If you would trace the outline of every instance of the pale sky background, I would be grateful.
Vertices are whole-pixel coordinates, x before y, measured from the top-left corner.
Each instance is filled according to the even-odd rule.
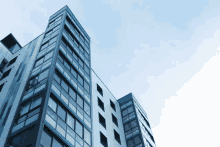
[[[5,1],[1,0],[0,7],[0,39],[4,38],[7,34],[12,33],[20,43],[23,46],[45,31],[46,25],[50,16],[63,6],[68,5],[91,38],[92,62],[92,67],[99,76],[115,96],[116,98],[120,98],[128,93],[132,92],[144,108],[148,115],[157,147],[220,147],[220,140],[220,77],[220,0],[161,0],[156,1],[130,0],[104,0],[94,1],[66,0],[37,0],[33,1],[27,0],[9,0]]]

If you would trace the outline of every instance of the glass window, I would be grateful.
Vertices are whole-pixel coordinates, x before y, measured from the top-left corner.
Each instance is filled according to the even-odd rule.
[[[78,57],[74,51],[73,53],[73,57],[78,61]]]
[[[127,109],[128,111],[128,113],[130,113],[134,111],[133,106],[132,106]]]
[[[141,140],[139,136],[138,136],[134,138],[134,142],[136,146],[137,145],[141,143]]]
[[[85,127],[84,129],[84,139],[90,146],[91,144],[91,134]]]
[[[127,111],[127,110],[126,108],[123,112],[122,110],[122,115],[124,116],[128,114]]]
[[[58,117],[58,123],[65,131],[66,129],[66,124],[63,120]]]
[[[131,129],[130,123],[127,124],[123,127],[125,127],[125,131],[127,131]]]
[[[72,50],[68,45],[67,47],[68,51],[72,54],[73,51]]]
[[[70,70],[70,67],[69,62],[68,64],[65,60],[64,63],[64,64],[67,69]]]
[[[104,103],[101,101],[99,97],[98,98],[98,104],[100,108],[104,111]]]
[[[64,60],[60,54],[59,53],[58,58],[63,64]]]
[[[57,116],[48,106],[47,110],[47,114],[56,121],[57,120]]]
[[[78,74],[78,79],[79,83],[83,86],[83,80],[81,76],[79,75]]]
[[[41,137],[41,145],[44,147],[51,147],[51,143],[52,139],[50,135],[48,135],[44,130]]]
[[[75,140],[68,134],[67,133],[66,138],[72,145],[75,145]]]
[[[133,139],[130,140],[126,143],[128,143],[128,147],[133,147],[134,145]]]
[[[57,38],[58,37],[56,37],[52,38],[49,42],[49,45],[55,42]]]
[[[89,93],[90,92],[90,88],[89,83],[88,85],[86,81],[84,81],[84,86],[85,90]]]
[[[53,51],[52,51],[45,56],[45,60],[43,61],[45,61],[52,57],[53,55]]]
[[[69,102],[69,106],[76,114],[76,105],[75,101],[71,98],[69,100],[70,104]]]
[[[54,128],[56,127],[56,121],[54,121],[47,113],[46,116],[45,120]],[[52,111],[52,110],[51,109],[51,111]]]
[[[71,115],[67,114],[67,123],[74,131],[74,119]]]
[[[22,116],[22,115],[27,113],[29,109],[30,105],[30,104],[25,105],[27,106],[22,107],[20,112],[20,116]]]
[[[60,143],[54,138],[53,140],[52,147],[62,147],[62,144]]]
[[[66,82],[62,81],[61,84],[61,85],[66,92],[68,92],[68,84],[67,86]]]
[[[52,32],[52,30],[50,30],[50,31],[46,33],[45,38],[51,34]]]
[[[41,48],[41,50],[44,50],[48,45],[48,43],[44,44]]]
[[[82,109],[83,107],[83,100],[78,94],[77,96],[77,103]]]
[[[84,69],[89,76],[90,71],[89,73],[89,69],[85,64]]]
[[[41,103],[42,98],[40,98],[36,99],[36,100],[32,102],[30,110],[31,109],[32,109],[40,105]]]
[[[77,134],[76,137],[76,142],[77,140],[76,144],[77,142],[82,146],[79,146],[79,147],[83,146],[83,142],[82,138],[80,138]],[[78,147],[78,146],[77,144],[76,147]]]
[[[25,125],[27,125],[33,122],[38,119],[39,114],[37,114],[27,119]]]
[[[59,77],[57,73],[54,74],[54,78],[60,85],[61,79],[60,77]]]
[[[85,57],[89,60],[89,55],[86,51],[85,53]]]
[[[67,131],[74,139],[75,137],[75,133],[68,125],[67,127]]]
[[[66,116],[66,112],[62,107],[58,105],[58,109],[57,112],[58,116],[64,120],[65,121]]]
[[[82,134],[83,128],[81,124],[76,120],[76,124],[75,131],[82,139]]]
[[[136,120],[134,120],[131,122],[131,126],[132,128],[136,126],[137,126],[137,124]]]
[[[35,68],[36,67],[43,63],[44,58],[40,58],[42,59],[37,60],[35,64]]]
[[[49,98],[49,100],[48,104],[51,109],[55,112],[56,112],[57,107],[57,103],[51,98]]]
[[[84,104],[84,110],[90,117],[90,107],[85,101]]]
[[[77,71],[76,73],[75,69],[71,68],[71,72],[76,79],[77,76]]]
[[[79,59],[79,64],[82,68],[83,67],[83,63],[81,59]]]
[[[49,69],[46,70],[40,74],[39,73],[39,77],[38,81],[40,81],[46,78],[47,78],[49,71]]]
[[[24,116],[20,118],[19,119],[17,122],[18,125],[19,123],[24,121],[25,120],[26,120],[27,115]]]
[[[71,88],[69,88],[69,94],[75,101],[76,99],[76,92]]]

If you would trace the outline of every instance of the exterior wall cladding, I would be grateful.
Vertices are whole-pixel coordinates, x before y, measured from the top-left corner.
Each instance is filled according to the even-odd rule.
[[[0,147],[98,147],[156,147],[156,146],[148,120],[147,116],[137,101],[131,93],[117,100],[99,78],[95,72],[91,69],[91,62],[90,39],[69,8],[65,6],[50,17],[47,27],[45,32],[22,48],[11,33],[0,42]]]

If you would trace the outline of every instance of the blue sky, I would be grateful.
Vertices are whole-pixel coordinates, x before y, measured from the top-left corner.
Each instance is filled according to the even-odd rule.
[[[92,62],[92,67],[103,81],[118,99],[131,91],[141,103],[147,113],[151,123],[154,136],[158,147],[203,146],[220,146],[218,140],[220,136],[219,119],[219,93],[219,69],[220,25],[220,1],[214,0],[196,0],[192,1],[188,0],[182,1],[169,0],[165,1],[161,0],[155,1],[131,0],[124,1],[114,0],[85,1],[73,0],[65,0],[59,1],[45,0],[31,1],[25,0],[15,1],[9,0],[0,5],[0,16],[1,22],[0,33],[0,39],[4,38],[7,34],[12,33],[23,46],[45,31],[46,26],[49,16],[65,5],[68,5],[91,38]]]

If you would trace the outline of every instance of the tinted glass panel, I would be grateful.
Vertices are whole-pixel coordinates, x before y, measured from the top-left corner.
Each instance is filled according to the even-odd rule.
[[[84,139],[90,146],[91,144],[91,134],[88,130],[84,128]]]
[[[51,147],[51,140],[52,140],[51,136],[50,136],[45,132],[43,131],[41,138],[41,145],[43,145],[43,147]]]
[[[90,107],[85,101],[84,104],[84,110],[90,117]]]
[[[75,131],[81,138],[82,136],[82,131],[83,129],[81,124],[76,120],[76,126]]]
[[[40,81],[46,78],[47,78],[49,70],[48,68],[47,70],[46,70],[39,75],[39,77],[38,81]]]
[[[45,60],[43,61],[45,61],[52,57],[53,53],[53,51],[49,53],[45,56]]]
[[[54,78],[60,85],[61,80],[59,76],[58,77],[57,73],[54,74]]]
[[[70,70],[70,67],[69,62],[68,64],[65,60],[64,63],[64,64],[67,69]]]
[[[82,68],[83,67],[83,63],[81,59],[79,59],[79,64]]]
[[[65,122],[66,114],[66,113],[64,109],[60,106],[58,106],[57,114],[58,114],[60,118],[62,118]]]
[[[71,72],[76,79],[77,76],[77,72],[72,68],[71,67]]]
[[[62,144],[60,143],[55,139],[53,139],[53,142],[52,147],[62,147]]]
[[[77,96],[77,103],[82,109],[83,107],[83,100],[78,94]]]
[[[74,119],[71,115],[67,114],[67,123],[74,131]]]
[[[68,85],[66,84],[67,83],[63,81],[62,80],[61,85],[64,89],[67,93],[68,91]]]
[[[35,67],[36,67],[44,62],[43,61],[44,58],[39,59],[37,62],[36,60]]]
[[[69,88],[69,94],[75,101],[76,97],[76,92],[71,88]]]
[[[20,114],[21,115],[22,115],[28,112],[30,105],[29,103],[28,105],[27,105],[23,107],[22,108]]]
[[[49,100],[48,104],[51,109],[56,112],[57,106],[57,104],[53,99],[49,98]]]
[[[89,94],[90,89],[89,84],[87,84],[84,80],[84,87]]]
[[[78,74],[78,79],[79,83],[83,86],[83,80],[81,76],[79,75]]]

